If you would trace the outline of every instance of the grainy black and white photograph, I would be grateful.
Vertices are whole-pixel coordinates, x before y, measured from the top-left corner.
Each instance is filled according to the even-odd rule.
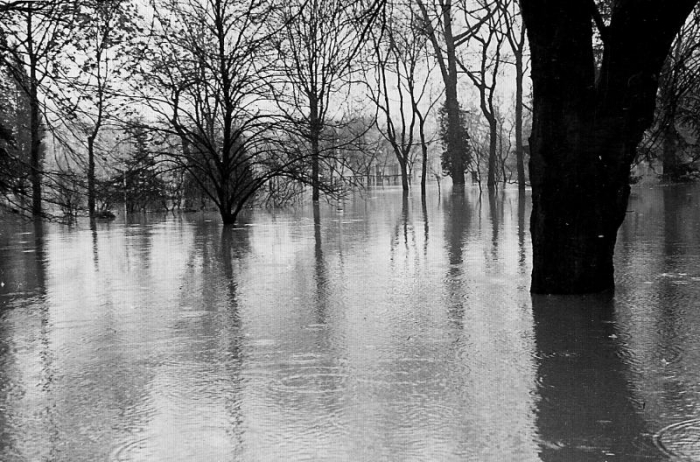
[[[700,461],[700,2],[695,0],[0,0],[0,462],[458,462]]]

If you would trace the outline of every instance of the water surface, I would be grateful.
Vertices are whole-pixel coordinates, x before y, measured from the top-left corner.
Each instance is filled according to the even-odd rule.
[[[634,190],[616,254],[618,288],[614,296],[531,297],[528,292],[531,257],[528,224],[530,205],[511,190],[494,196],[430,191],[427,201],[392,190],[372,191],[337,204],[251,212],[239,227],[225,230],[214,216],[136,216],[91,228],[19,222],[7,216],[0,226],[0,461],[459,461],[700,460],[700,312],[700,188],[684,186]]]

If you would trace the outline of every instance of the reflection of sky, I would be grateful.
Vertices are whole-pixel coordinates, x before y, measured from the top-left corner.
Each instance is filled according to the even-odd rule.
[[[697,334],[697,309],[700,304],[700,271],[697,263],[700,258],[700,217],[697,212],[700,205],[696,186],[679,185],[666,187],[633,196],[626,225],[627,234],[622,234],[618,247],[618,279],[634,283],[621,286],[617,294],[622,306],[619,313],[620,323],[624,326],[635,387],[639,400],[644,402],[645,416],[653,431],[700,417],[700,368],[700,340]],[[697,431],[693,433],[669,436],[668,446],[672,448],[681,440],[697,442]],[[692,458],[700,457],[700,445],[692,444],[677,453]]]
[[[46,226],[44,296],[28,293],[13,311],[0,318],[0,335],[17,350],[0,357],[6,368],[0,380],[19,390],[14,394],[0,390],[0,401],[9,410],[0,438],[20,441],[2,451],[61,460],[503,460],[503,454],[517,455],[517,460],[538,460],[533,329],[527,287],[528,270],[519,260],[517,196],[510,193],[490,199],[471,191],[461,200],[433,191],[424,210],[417,195],[403,204],[400,193],[378,191],[366,201],[348,199],[342,212],[322,204],[317,233],[311,206],[274,214],[262,211],[251,213],[250,225],[228,231],[199,217],[169,218],[142,225],[98,224],[96,232]]]
[[[254,322],[248,326],[253,337],[261,336],[271,358],[274,380],[268,399],[275,398],[279,413],[255,418],[286,429],[276,441],[256,440],[256,448],[277,447],[290,452],[308,447],[324,448],[329,443],[317,440],[324,434],[316,434],[306,443],[299,440],[298,430],[308,422],[321,421],[336,451],[350,458],[359,451],[363,458],[397,457],[406,461],[471,457],[493,458],[502,453],[518,453],[523,461],[535,453],[532,417],[532,366],[526,361],[531,347],[526,300],[513,289],[503,290],[510,281],[505,277],[489,278],[484,258],[494,258],[489,246],[492,230],[488,209],[483,209],[477,221],[483,228],[461,230],[466,250],[460,280],[453,286],[464,286],[463,293],[455,295],[446,278],[445,218],[435,202],[430,206],[428,243],[419,201],[410,201],[408,213],[402,211],[400,195],[380,196],[365,205],[345,207],[343,214],[329,211],[322,217],[323,263],[327,274],[322,287],[314,287],[312,218],[307,217],[288,223],[283,235],[277,227],[255,226],[254,254],[266,256],[270,266],[256,265],[259,291],[255,311],[241,316]],[[512,235],[499,244],[497,258],[514,261],[498,265],[517,276],[517,235]],[[462,328],[456,330],[444,305],[456,295],[465,306]],[[316,290],[328,293],[323,299],[325,325],[317,325],[319,307],[308,304]],[[317,395],[297,389],[310,383],[320,388]],[[508,229],[517,217],[508,216],[500,227]],[[479,241],[484,234],[488,239],[487,247]],[[315,378],[301,378],[305,370]],[[478,306],[486,300],[490,309]],[[295,296],[284,298],[290,290]]]
[[[43,226],[6,222],[0,237],[0,409],[0,460],[466,460],[572,460],[659,457],[652,438],[657,431],[665,449],[696,458],[700,352],[695,327],[700,296],[698,195],[681,187],[635,193],[619,239],[616,257],[618,286],[609,311],[596,316],[590,299],[544,299],[534,307],[527,291],[530,268],[528,237],[519,232],[530,209],[518,211],[517,194],[507,192],[491,198],[469,189],[464,196],[430,193],[425,208],[417,196],[403,202],[399,191],[368,192],[369,200],[347,199],[342,211],[323,203],[315,217],[311,206],[284,212],[251,212],[248,225],[227,231],[199,216],[155,220],[146,225],[99,224],[96,230]]]

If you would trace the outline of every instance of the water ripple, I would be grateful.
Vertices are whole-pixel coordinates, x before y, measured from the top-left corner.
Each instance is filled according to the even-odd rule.
[[[654,437],[654,441],[657,447],[665,454],[670,457],[680,458],[682,460],[696,460],[700,459],[700,419],[693,419],[672,424],[659,431]]]
[[[312,365],[291,368],[287,370],[280,371],[280,376],[271,382],[271,388],[275,391],[279,392],[301,394],[325,394],[342,392],[347,389],[348,374],[342,368],[331,366],[317,366]]]
[[[140,438],[121,442],[112,450],[109,456],[109,460],[115,462],[124,462],[136,460],[148,460],[148,457],[144,457],[144,450],[146,450],[148,446],[148,438]]]

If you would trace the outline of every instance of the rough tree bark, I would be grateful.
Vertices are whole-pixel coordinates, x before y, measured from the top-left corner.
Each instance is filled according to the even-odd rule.
[[[530,141],[531,150],[530,173],[533,191],[533,210],[530,223],[533,245],[533,267],[531,291],[535,293],[590,293],[614,288],[613,255],[617,231],[624,219],[628,202],[630,166],[644,131],[652,123],[659,73],[674,38],[697,0],[678,0],[670,4],[662,0],[614,0],[610,24],[604,25],[592,0],[522,0],[521,5],[532,52],[533,109],[533,129]],[[592,41],[594,20],[601,33],[604,47],[603,61],[596,73]]]

